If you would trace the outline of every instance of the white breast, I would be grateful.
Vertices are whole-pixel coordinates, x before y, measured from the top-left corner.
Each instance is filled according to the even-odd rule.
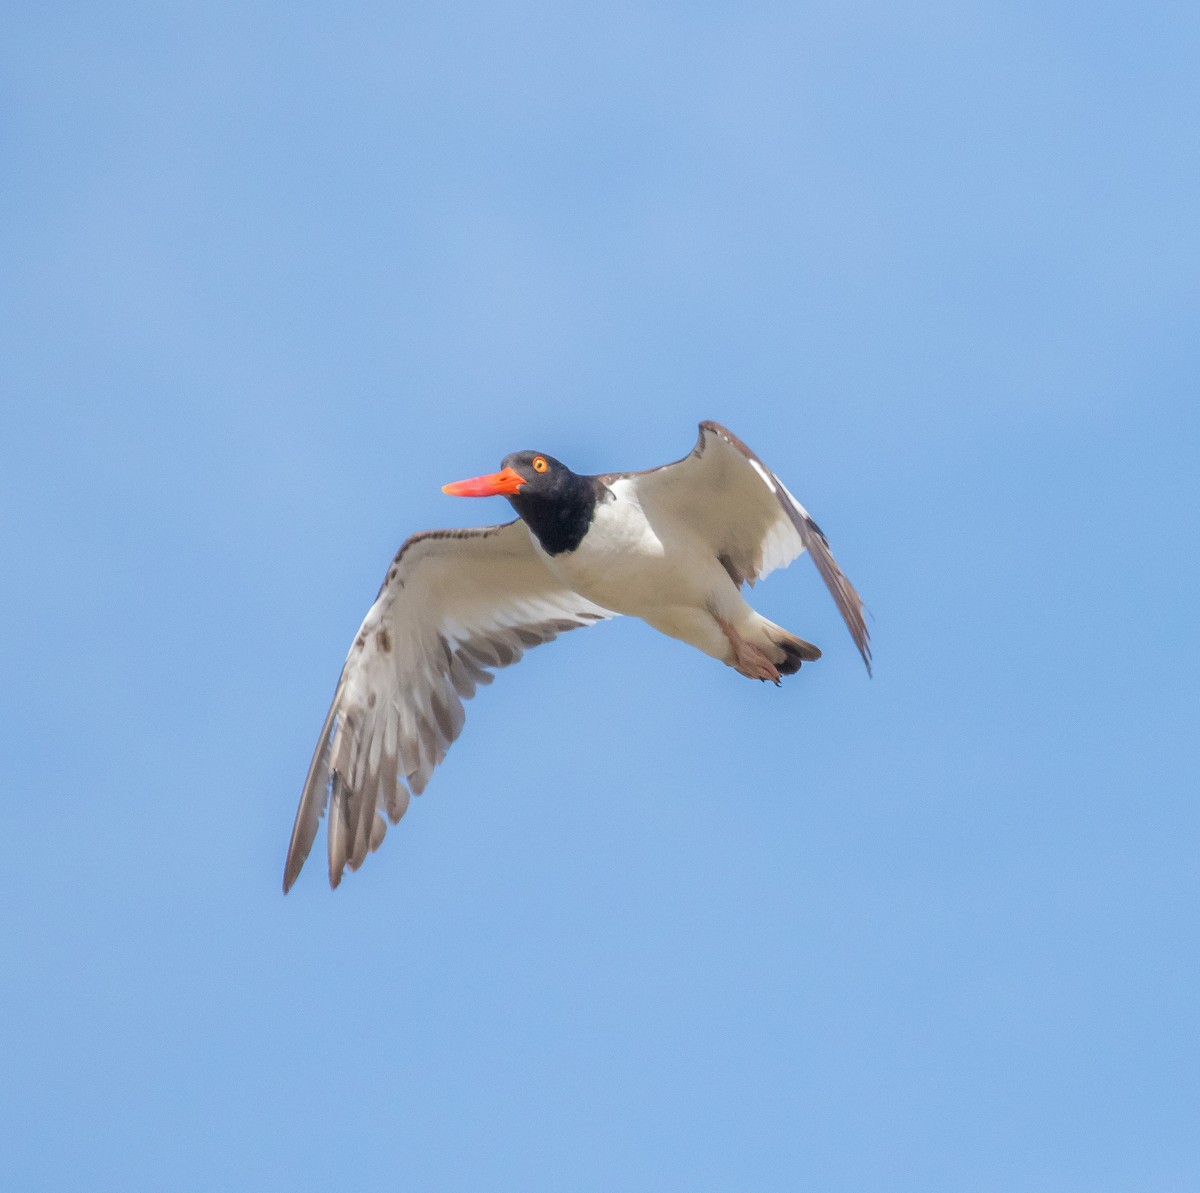
[[[679,605],[704,606],[713,587],[728,579],[720,565],[684,526],[651,526],[629,478],[619,478],[610,485],[611,499],[598,503],[591,527],[576,551],[546,558],[551,568],[584,597],[616,612],[645,617],[650,609]]]

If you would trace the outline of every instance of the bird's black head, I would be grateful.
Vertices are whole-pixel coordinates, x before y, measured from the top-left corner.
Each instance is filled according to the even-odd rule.
[[[526,497],[535,496],[542,500],[552,500],[557,496],[562,496],[571,486],[571,481],[579,478],[565,465],[553,457],[541,452],[523,451],[510,454],[501,462],[501,470],[510,469],[518,474],[524,482],[516,492],[516,496]]]
[[[523,451],[505,456],[499,472],[444,486],[444,491],[452,495],[467,496],[504,495],[548,553],[553,555],[576,550],[591,523],[598,492],[596,478],[578,475],[553,457],[541,452]]]

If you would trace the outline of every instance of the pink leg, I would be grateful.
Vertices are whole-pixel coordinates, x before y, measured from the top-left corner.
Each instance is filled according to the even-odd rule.
[[[714,614],[714,618],[729,642],[732,652],[731,665],[741,674],[749,678],[765,681],[769,680],[779,687],[781,679],[780,672],[761,648],[741,637],[730,623]]]

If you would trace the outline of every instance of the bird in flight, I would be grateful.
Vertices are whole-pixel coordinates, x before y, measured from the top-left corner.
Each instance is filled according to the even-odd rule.
[[[580,476],[546,453],[523,451],[506,457],[499,472],[444,486],[451,496],[506,496],[519,518],[497,526],[419,532],[402,544],[350,648],[305,781],[285,864],[284,892],[296,881],[327,807],[329,883],[336,889],[347,866],[355,871],[405,813],[411,794],[420,794],[464,725],[463,701],[526,651],[567,631],[623,614],[634,616],[732,667],[743,676],[775,683],[821,655],[820,650],[755,612],[740,591],[808,550],[843,617],[870,673],[871,652],[861,599],[835,561],[823,532],[770,469],[739,439],[716,422],[705,421],[693,452],[677,462],[643,472]]]

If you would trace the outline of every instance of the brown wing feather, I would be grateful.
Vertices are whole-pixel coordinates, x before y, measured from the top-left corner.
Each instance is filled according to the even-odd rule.
[[[799,534],[804,548],[810,555],[836,604],[865,664],[868,674],[872,674],[872,656],[869,633],[865,620],[863,603],[857,591],[836,562],[826,537],[814,520],[777,477],[746,444],[726,428],[715,422],[706,420],[700,424],[702,444],[707,433],[718,436],[757,465],[768,477],[779,505]]]
[[[310,851],[328,806],[329,883],[336,888],[347,865],[353,870],[382,842],[388,822],[396,823],[407,809],[411,794],[420,794],[466,721],[462,702],[493,678],[491,671],[516,663],[527,649],[612,615],[565,587],[537,555],[523,522],[472,530],[434,531],[413,536],[401,547],[352,645],[307,774],[285,863],[284,891],[292,886]]]
[[[701,422],[698,440],[691,453],[679,461],[640,473],[614,474],[603,479],[610,482],[620,477],[633,478],[645,505],[669,511],[672,516],[701,534],[734,582],[753,584],[778,567],[784,566],[807,550],[831,594],[870,674],[872,653],[861,598],[835,560],[823,532],[780,480],[744,442],[716,421]]]

